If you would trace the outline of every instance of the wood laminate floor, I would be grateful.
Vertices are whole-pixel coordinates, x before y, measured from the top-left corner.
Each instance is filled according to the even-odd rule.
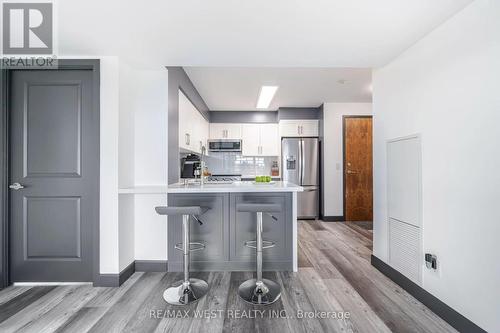
[[[0,332],[230,332],[430,332],[456,332],[453,328],[406,292],[371,266],[370,261],[372,246],[372,229],[369,223],[347,223],[312,221],[299,221],[299,272],[264,273],[282,285],[282,298],[272,306],[258,307],[246,304],[236,295],[239,283],[251,277],[253,273],[239,272],[221,272],[197,273],[193,275],[207,280],[210,286],[209,294],[197,303],[181,308],[166,305],[162,297],[163,290],[182,276],[177,273],[136,273],[119,288],[96,288],[89,286],[25,287],[10,287],[0,292]]]

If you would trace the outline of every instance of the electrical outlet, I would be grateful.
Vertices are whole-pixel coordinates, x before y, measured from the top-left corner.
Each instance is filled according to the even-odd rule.
[[[425,259],[426,267],[435,271],[437,271],[438,267],[437,256],[429,253],[426,253],[425,255]]]

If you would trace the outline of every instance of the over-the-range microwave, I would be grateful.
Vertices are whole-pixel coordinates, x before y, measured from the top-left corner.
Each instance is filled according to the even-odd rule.
[[[242,140],[230,139],[218,139],[214,140],[208,140],[208,150],[211,152],[241,152],[242,150]]]

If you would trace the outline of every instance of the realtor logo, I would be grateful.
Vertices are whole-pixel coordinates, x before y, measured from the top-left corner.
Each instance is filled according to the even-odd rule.
[[[53,54],[53,3],[19,3],[9,2],[3,4],[3,27],[3,38],[2,53],[6,55],[42,55]]]

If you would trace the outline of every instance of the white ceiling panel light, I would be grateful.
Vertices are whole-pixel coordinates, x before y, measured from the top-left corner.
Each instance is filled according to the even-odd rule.
[[[262,86],[260,90],[260,91],[256,107],[258,109],[268,109],[278,89],[278,86]]]

